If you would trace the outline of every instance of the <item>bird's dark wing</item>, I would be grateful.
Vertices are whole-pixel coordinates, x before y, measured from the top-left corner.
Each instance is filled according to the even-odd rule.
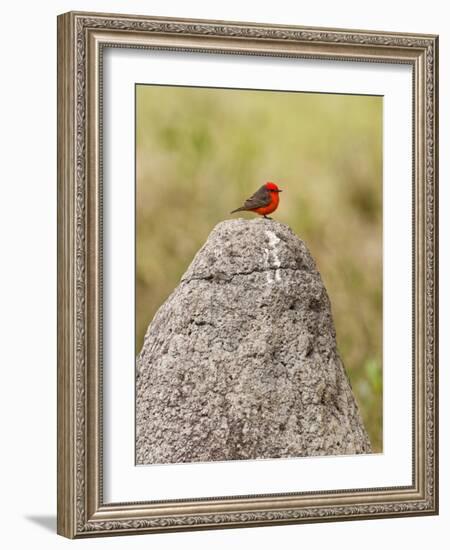
[[[253,209],[267,206],[271,201],[271,197],[269,192],[263,184],[250,198],[249,198],[244,202],[243,208],[248,209]]]

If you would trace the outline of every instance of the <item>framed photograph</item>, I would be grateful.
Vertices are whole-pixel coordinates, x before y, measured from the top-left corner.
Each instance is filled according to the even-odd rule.
[[[438,514],[438,347],[437,272],[438,37],[427,35],[72,12],[58,18],[58,534],[71,538],[95,536]]]

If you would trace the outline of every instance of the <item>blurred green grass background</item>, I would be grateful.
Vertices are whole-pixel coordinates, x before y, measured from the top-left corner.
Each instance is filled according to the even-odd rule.
[[[364,96],[138,85],[136,91],[136,351],[140,351],[148,324],[157,310],[177,285],[183,273],[216,224],[230,217],[229,213],[266,181],[275,181],[284,191],[274,218],[289,225],[307,244],[316,262],[330,296],[340,354],[346,368],[375,453],[382,451],[382,97]],[[244,217],[255,217],[249,213],[239,213]]]

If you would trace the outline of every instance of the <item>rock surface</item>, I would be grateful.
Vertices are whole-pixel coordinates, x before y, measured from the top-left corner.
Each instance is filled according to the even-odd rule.
[[[371,447],[337,349],[329,299],[326,290],[307,247],[285,224],[261,218],[252,220],[236,219],[219,223],[197,254],[176,289],[158,311],[149,327],[137,363],[136,460],[138,464],[167,463],[370,453]]]

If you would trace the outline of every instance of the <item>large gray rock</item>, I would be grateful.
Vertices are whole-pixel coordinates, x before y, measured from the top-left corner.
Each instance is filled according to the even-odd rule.
[[[139,464],[289,457],[366,453],[372,450],[336,346],[335,333],[328,295],[307,247],[286,225],[261,218],[228,220],[217,225],[195,257],[178,286],[156,314],[148,329],[142,350],[137,361],[137,425],[136,458]]]

